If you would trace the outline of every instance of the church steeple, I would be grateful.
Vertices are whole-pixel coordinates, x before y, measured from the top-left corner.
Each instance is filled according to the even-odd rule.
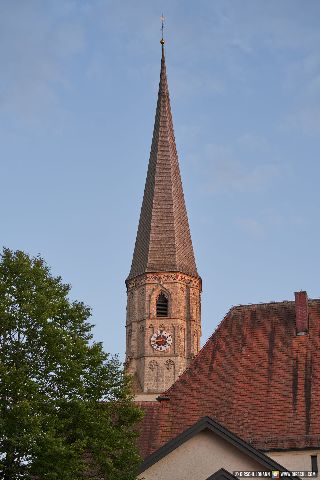
[[[149,164],[131,270],[126,282],[127,289],[126,350],[126,371],[133,376],[136,399],[143,400],[153,400],[163,391],[170,387],[189,364],[200,348],[201,323],[200,310],[201,280],[197,272],[183,192],[175,141],[169,95],[165,61],[164,42],[162,37],[161,44],[162,52],[159,90]]]
[[[139,224],[131,269],[127,280],[148,272],[180,272],[194,276],[198,276],[191,239],[177,155],[170,102],[166,70],[164,47],[164,41],[162,38],[161,43],[162,53],[160,79],[158,97],[153,134],[149,163]]]

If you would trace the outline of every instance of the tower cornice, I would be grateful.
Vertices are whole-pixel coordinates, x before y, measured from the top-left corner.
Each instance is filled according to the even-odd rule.
[[[162,284],[166,283],[175,282],[173,283],[181,282],[187,284],[191,287],[197,288],[202,292],[202,280],[200,276],[192,276],[185,274],[181,272],[149,272],[133,278],[131,279],[127,279],[126,282],[127,292],[131,291],[132,289],[148,283]]]

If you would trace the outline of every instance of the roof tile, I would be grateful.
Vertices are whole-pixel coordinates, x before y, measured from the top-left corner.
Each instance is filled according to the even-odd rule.
[[[183,192],[175,141],[167,80],[164,50],[162,45],[162,53],[159,89],[150,157],[137,235],[131,269],[127,280],[148,272],[164,272],[177,271],[194,276],[198,276],[192,244]]]
[[[233,307],[188,368],[165,394],[170,397],[170,401],[160,403],[151,420],[147,410],[145,422],[150,422],[148,431],[142,429],[142,454],[146,456],[169,440],[174,438],[204,416],[209,416],[257,448],[263,450],[315,447],[320,447],[320,300],[309,300],[309,334],[302,336],[296,336],[295,321],[295,302],[284,302]],[[148,443],[149,432],[153,430],[152,425],[159,430],[158,438]]]

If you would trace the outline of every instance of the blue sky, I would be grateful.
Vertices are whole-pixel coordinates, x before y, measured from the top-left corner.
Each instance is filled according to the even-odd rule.
[[[166,18],[166,61],[177,145],[198,270],[203,280],[202,317],[203,344],[232,305],[293,299],[293,292],[304,289],[311,298],[319,298],[320,102],[320,2],[316,0],[228,0],[168,1],[46,0],[1,0],[0,5],[0,150],[1,182],[0,239],[3,246],[43,256],[56,274],[72,285],[71,297],[91,305],[95,339],[103,342],[106,351],[124,356],[126,291],[124,281],[130,268],[150,149],[160,68],[160,17],[162,10]]]

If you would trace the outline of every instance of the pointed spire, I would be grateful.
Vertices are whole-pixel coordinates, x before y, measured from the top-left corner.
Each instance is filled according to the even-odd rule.
[[[175,141],[167,80],[163,36],[161,42],[162,50],[160,80],[152,143],[143,200],[135,246],[130,274],[127,280],[148,272],[180,272],[194,276],[198,276],[191,239],[180,173]]]

